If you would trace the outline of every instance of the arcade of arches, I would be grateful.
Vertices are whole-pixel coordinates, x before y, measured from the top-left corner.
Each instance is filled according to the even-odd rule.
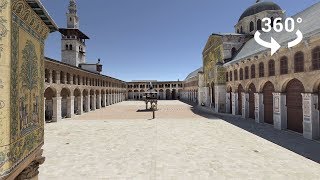
[[[45,84],[46,88],[44,93],[45,101],[45,117],[46,121],[51,121],[55,122],[64,118],[68,118],[98,109],[126,100],[126,86],[124,82],[110,77],[97,74],[72,66],[48,59],[45,59]]]

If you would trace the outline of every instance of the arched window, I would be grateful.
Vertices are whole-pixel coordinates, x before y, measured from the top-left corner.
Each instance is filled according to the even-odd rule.
[[[229,75],[227,71],[226,74],[226,81],[227,83],[229,79],[228,75]]]
[[[250,25],[250,31],[251,33],[254,29],[254,24],[251,20]]]
[[[230,81],[234,80],[233,79],[232,72],[231,70],[229,74],[231,75],[229,75],[230,77]]]
[[[245,67],[245,79],[249,79],[249,67],[247,67],[249,66]]]
[[[66,48],[67,51],[69,48],[69,47],[67,43],[65,48]]]
[[[274,60],[270,60],[268,64],[269,77],[270,76],[274,76],[275,74],[275,61]]]
[[[288,74],[288,58],[285,56],[283,56],[280,60],[280,74]]]
[[[243,27],[241,26],[240,31],[241,35],[243,32]]]
[[[238,79],[238,71],[236,70],[234,70],[234,80],[237,81]]]
[[[233,58],[236,54],[236,48],[234,46],[231,51],[231,55]]]
[[[274,18],[272,16],[271,18],[271,27],[273,27],[274,22]]]
[[[262,30],[262,23],[261,19],[258,19],[257,22],[257,30]]]
[[[243,70],[244,69],[240,68],[240,80],[243,80]]]
[[[255,78],[255,65],[253,65],[255,64],[251,65],[251,78]]]
[[[320,68],[320,48],[319,46],[315,48],[312,50],[312,65],[314,70],[319,70]]]
[[[299,51],[301,52],[297,52],[294,57],[294,68],[295,72],[303,72],[304,70],[304,56],[303,52]]]
[[[262,61],[259,65],[259,77],[264,77],[264,65]]]
[[[237,31],[238,35],[240,32],[238,28]]]
[[[71,44],[69,46],[70,50],[74,49],[73,48]]]

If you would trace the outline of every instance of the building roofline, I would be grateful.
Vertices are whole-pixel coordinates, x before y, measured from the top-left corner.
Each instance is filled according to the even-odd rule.
[[[58,26],[57,25],[51,17],[45,8],[40,1],[41,0],[26,0],[26,1],[33,10],[41,19],[47,26],[50,30],[50,32],[54,32],[58,30]]]
[[[128,83],[124,81],[116,78],[113,78],[113,77],[101,74],[90,71],[74,66],[71,65],[57,60],[47,57],[45,57],[45,61],[46,60],[56,63],[64,65],[75,69],[83,71],[89,73],[96,75],[103,76],[101,77],[106,77],[114,80],[121,81],[123,83]]]

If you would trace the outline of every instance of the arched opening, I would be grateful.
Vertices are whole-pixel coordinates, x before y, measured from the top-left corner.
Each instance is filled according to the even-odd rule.
[[[240,80],[243,80],[243,70],[244,69],[240,68]]]
[[[275,91],[274,86],[271,82],[268,81],[264,86],[263,91],[263,95],[264,113],[264,122],[269,124],[273,124],[273,92]]]
[[[165,90],[161,89],[159,91],[159,99],[161,100],[165,99],[164,91]]]
[[[249,118],[255,119],[255,97],[254,93],[256,93],[256,88],[254,84],[252,84],[254,83],[250,84],[248,91],[249,95]]]
[[[304,87],[302,83],[298,80],[297,79],[293,79],[287,84],[286,93],[287,116],[287,128],[296,132],[303,133],[303,116],[302,99],[302,95],[300,94],[304,93]]]
[[[69,101],[68,100],[69,96],[70,98],[70,90],[66,88],[63,88],[61,91],[61,114],[62,118],[67,118],[71,117],[71,113],[70,109],[71,105]]]
[[[250,24],[250,32],[254,31],[254,22],[251,21]]]
[[[128,99],[133,99],[133,92],[134,91],[130,90],[128,92]]]
[[[49,77],[50,79],[49,74],[49,70],[47,69],[45,69],[45,82],[48,83],[49,83]]]
[[[176,94],[177,96],[176,89],[173,89],[172,92],[172,99],[175,100],[177,99]]]
[[[211,84],[211,95],[212,107],[215,108],[215,85],[213,81]]]
[[[257,30],[262,30],[262,23],[261,19],[258,19],[257,22]]]
[[[238,81],[238,71],[236,70],[234,70],[234,80],[237,81]]]
[[[80,113],[81,111],[81,91],[79,89],[75,89],[74,92],[74,114],[78,115],[82,114]]]
[[[271,19],[271,27],[273,27],[274,23],[274,17],[269,18]]]
[[[243,33],[243,27],[241,25],[240,32],[242,35]]]
[[[275,76],[275,61],[273,60],[269,60],[268,65],[269,76]]]
[[[138,90],[134,90],[134,99],[137,100],[139,99],[139,91]]]
[[[166,100],[170,100],[171,98],[171,94],[170,89],[166,89]]]
[[[49,88],[46,89],[44,93],[45,101],[45,121],[48,122],[52,121],[53,119],[53,98],[57,96],[57,94],[55,90],[49,87]]]
[[[69,46],[70,51],[71,50],[73,50],[73,47],[71,43]]]
[[[233,81],[232,72],[231,70],[229,74],[230,77],[230,81]]]
[[[286,74],[288,74],[288,58],[285,56],[283,56],[280,60],[280,73],[281,75]]]
[[[249,79],[249,67],[247,65],[245,68],[245,79]]]
[[[63,84],[65,83],[65,79],[64,76],[65,78],[65,73],[62,71],[60,71],[60,83]]]
[[[313,70],[319,70],[320,68],[320,48],[319,46],[315,48],[312,50],[312,62]]]
[[[299,51],[301,52],[297,52],[294,56],[294,69],[296,73],[300,72],[304,72],[304,56],[303,52]]]
[[[264,77],[264,65],[262,61],[259,65],[259,77],[261,77],[259,78]]]
[[[241,115],[242,115],[242,108],[243,110],[242,103],[242,94],[244,91],[244,90],[241,84],[238,86],[238,114]]]
[[[256,71],[255,70],[255,65],[253,65],[255,64],[251,65],[251,77],[252,79],[255,78]]]
[[[143,90],[141,90],[140,93],[140,99],[143,99],[145,95],[145,91]]]
[[[56,77],[57,73],[54,69],[52,72],[52,83],[56,83],[56,79],[57,81]]]

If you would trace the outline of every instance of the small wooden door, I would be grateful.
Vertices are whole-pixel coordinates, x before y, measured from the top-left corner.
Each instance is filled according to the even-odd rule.
[[[303,114],[302,101],[302,97],[301,93],[304,93],[304,89],[303,84],[299,81],[295,79],[288,83],[286,91],[286,95],[287,113],[287,117],[288,129],[292,130],[296,132],[303,133]]]
[[[264,87],[263,91],[263,95],[264,111],[264,122],[269,124],[273,124],[273,97],[274,87],[272,83],[271,82],[267,82]]]

